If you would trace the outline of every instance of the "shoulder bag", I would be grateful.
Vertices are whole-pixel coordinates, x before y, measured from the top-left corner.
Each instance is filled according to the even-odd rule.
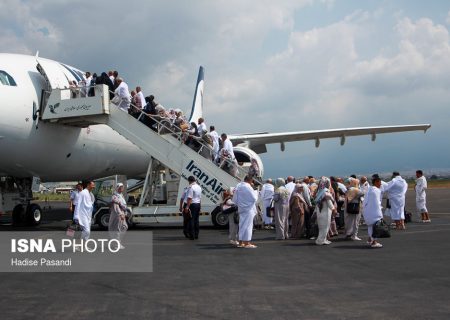
[[[352,214],[359,214],[359,209],[360,205],[359,200],[357,203],[347,202],[346,209],[347,213]]]
[[[373,226],[373,232],[372,237],[375,238],[388,238],[391,236],[390,233],[390,228],[388,224],[382,219],[378,220]]]

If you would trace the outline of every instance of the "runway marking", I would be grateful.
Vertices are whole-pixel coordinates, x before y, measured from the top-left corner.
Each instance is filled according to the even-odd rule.
[[[450,215],[450,213],[437,213],[433,212],[429,214],[432,216],[433,215]]]
[[[396,233],[396,235],[405,235],[409,234],[426,233],[434,232],[447,231],[447,233],[450,229],[434,229],[430,230],[415,231],[400,233]]]

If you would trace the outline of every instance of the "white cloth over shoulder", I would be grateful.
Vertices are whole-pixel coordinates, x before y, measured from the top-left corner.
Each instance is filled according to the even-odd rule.
[[[231,159],[234,160],[235,158],[234,152],[233,149],[233,145],[231,141],[227,138],[223,143],[223,149],[224,149],[229,153],[227,154],[231,155]]]
[[[93,207],[94,203],[94,196],[90,193],[88,189],[83,189],[79,194],[74,214],[74,220],[78,220],[79,225],[83,227],[83,231],[87,229],[87,237],[89,236],[91,224]]]
[[[270,202],[273,198],[274,192],[274,187],[273,185],[269,183],[264,183],[260,191],[260,196],[261,200]]]
[[[291,197],[293,191],[295,188],[295,183],[291,181],[292,182],[287,183],[285,186],[286,188],[289,192],[289,198],[290,200],[290,195]]]
[[[239,218],[239,241],[250,241],[252,237],[253,225],[253,220],[256,214],[256,204],[258,197],[257,190],[253,190],[250,184],[246,182],[240,182],[236,187],[233,197],[232,201],[238,206]]]
[[[216,131],[212,131],[211,130],[210,135],[213,141],[213,146],[214,158],[215,160],[218,156],[219,152],[219,136],[217,132]]]
[[[381,190],[374,186],[370,186],[364,199],[363,206],[364,210],[363,211],[364,219],[367,225],[372,225],[383,218],[381,203]]]
[[[201,136],[199,137],[203,136],[204,133],[207,132],[207,127],[205,123],[206,122],[202,122],[202,123],[198,125],[197,130],[198,128],[198,134]]]
[[[118,107],[122,110],[127,112],[131,102],[131,99],[127,84],[123,81],[122,81],[115,91],[115,95],[119,97],[120,101],[118,105]]]
[[[405,180],[401,176],[397,176],[393,178],[383,190],[383,191],[388,193],[391,209],[389,209],[389,213],[390,217],[394,220],[399,220],[404,219],[405,196],[408,186]]]
[[[269,183],[264,183],[260,191],[260,200],[262,201],[263,207],[263,216],[264,224],[271,224],[272,222],[272,218],[267,216],[266,211],[266,207],[267,209],[270,205],[273,198],[274,192],[274,187],[273,185]]]
[[[423,176],[416,180],[415,193],[416,191],[416,206],[418,213],[423,213],[428,211],[426,207],[426,195],[427,183],[426,178]]]
[[[146,104],[145,98],[143,93],[141,92],[143,91],[139,91],[137,94],[141,102],[141,106],[144,107]]]

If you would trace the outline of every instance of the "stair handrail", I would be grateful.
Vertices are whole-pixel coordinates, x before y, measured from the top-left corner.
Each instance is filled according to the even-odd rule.
[[[151,119],[156,122],[157,126],[157,131],[158,135],[163,135],[162,130],[168,130],[167,134],[171,133],[179,141],[184,144],[185,140],[183,138],[187,134],[180,129],[178,132],[170,128],[174,126],[170,121],[170,119],[163,118],[159,116],[155,116],[147,113],[140,108],[135,105],[131,102],[129,102],[130,107],[132,107],[139,115],[135,120],[140,121],[143,117],[147,117]],[[234,160],[227,159],[223,159],[218,167],[239,180],[242,181],[247,174],[248,174],[248,170],[240,166],[235,159]],[[194,137],[194,139],[200,144],[200,148],[197,151],[191,148],[195,152],[201,155],[204,148],[208,148],[207,149],[211,155],[213,153],[213,149],[207,144],[202,141],[202,138]],[[230,171],[227,171],[223,169],[226,163]],[[258,179],[254,178],[254,180],[259,184],[263,184]],[[236,173],[229,172],[234,168],[236,171]],[[165,123],[163,122],[170,122],[170,127]],[[113,103],[116,107],[118,106]],[[111,90],[110,92],[114,94]],[[214,163],[211,159],[210,161]]]

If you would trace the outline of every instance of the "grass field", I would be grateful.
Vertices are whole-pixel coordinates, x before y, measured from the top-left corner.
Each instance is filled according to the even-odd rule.
[[[34,200],[41,201],[65,201],[69,202],[69,194],[50,194],[52,193],[45,194],[37,193],[33,193],[33,196]]]

